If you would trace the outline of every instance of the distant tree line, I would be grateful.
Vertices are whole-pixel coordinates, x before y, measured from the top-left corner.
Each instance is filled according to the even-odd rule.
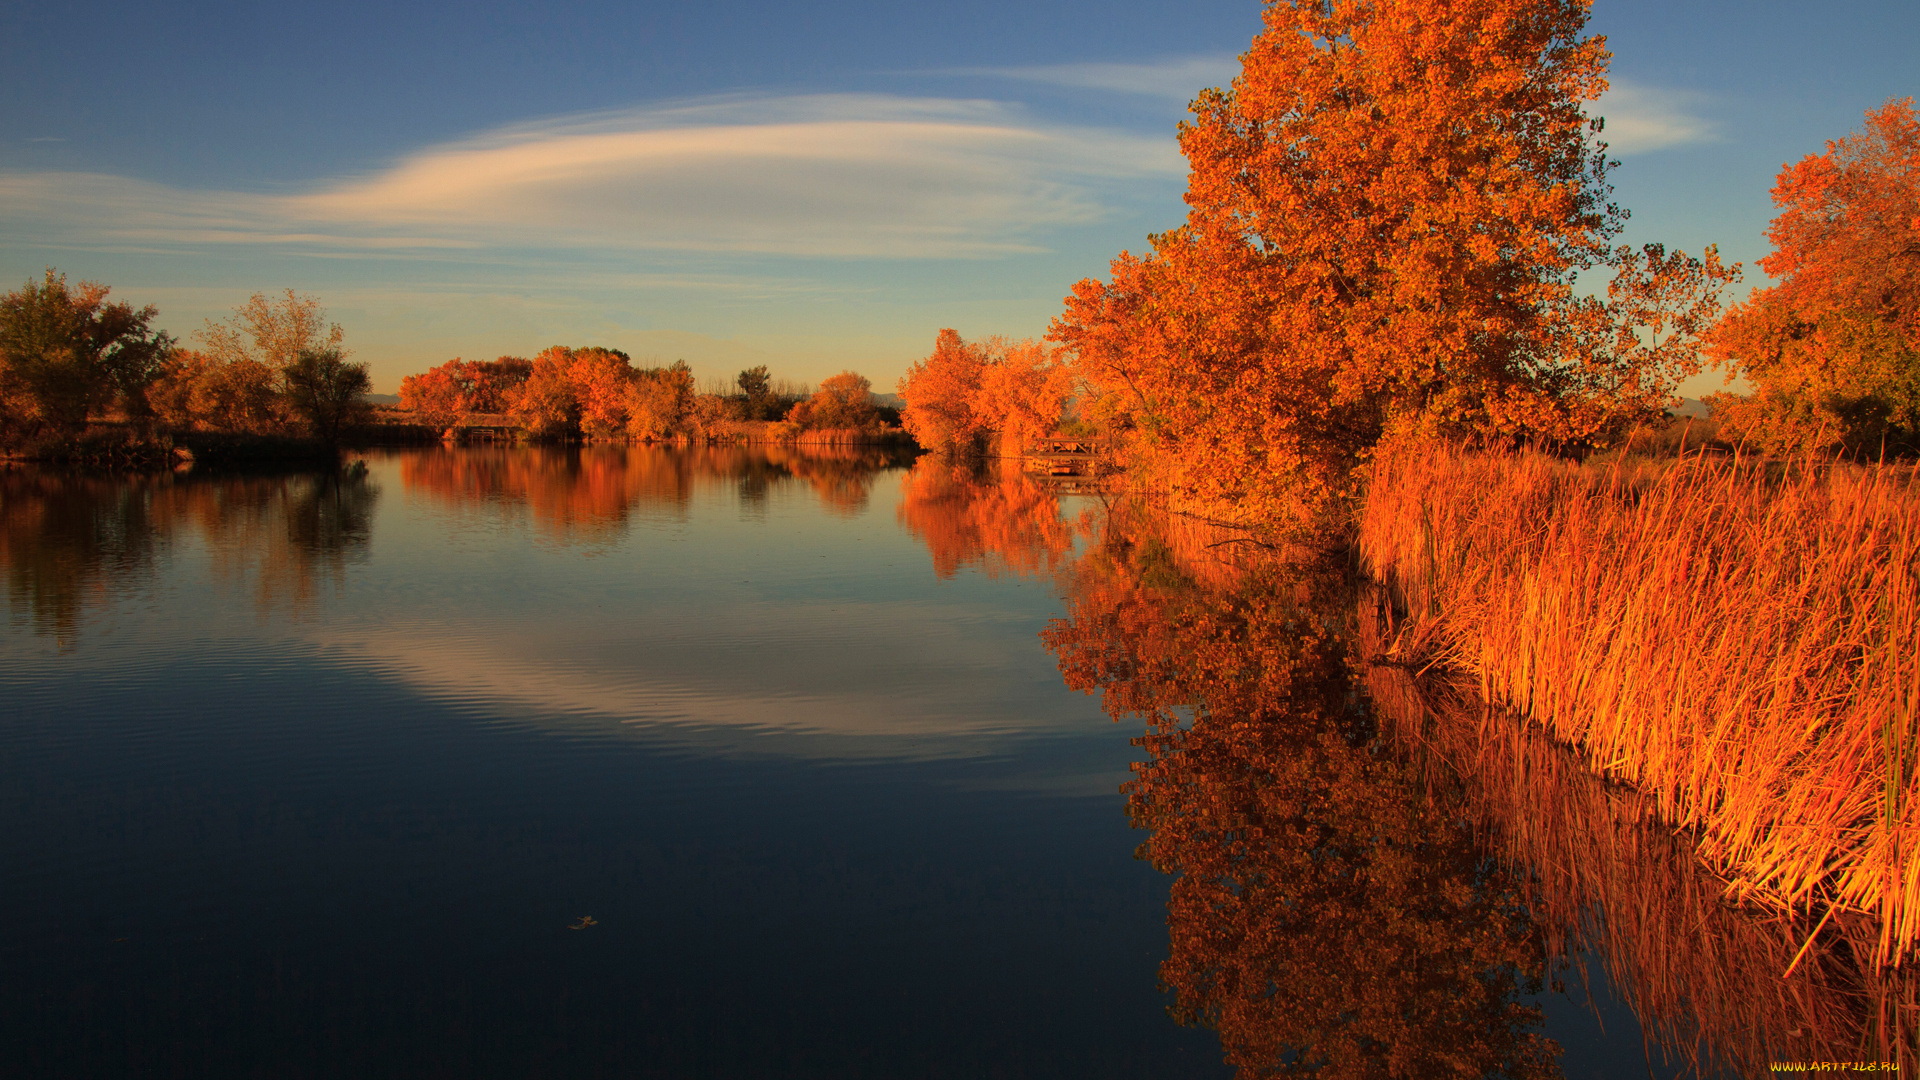
[[[816,392],[799,392],[774,380],[764,364],[738,373],[736,393],[697,391],[691,370],[683,360],[661,367],[637,368],[627,353],[610,348],[554,346],[530,359],[505,355],[493,361],[468,361],[457,358],[402,380],[399,404],[422,424],[444,431],[503,420],[537,438],[652,441],[721,434],[729,424],[761,420],[776,425],[775,435],[795,436],[812,431],[879,433],[890,417],[874,404],[867,378],[845,371],[824,381]]]

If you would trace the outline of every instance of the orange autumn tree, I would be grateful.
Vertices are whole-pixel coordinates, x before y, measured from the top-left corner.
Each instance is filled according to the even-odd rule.
[[[1002,455],[1014,455],[1055,430],[1074,395],[1074,380],[1071,372],[1043,342],[1025,340],[1003,345],[982,372],[975,399],[978,411],[988,418],[998,435]]]
[[[976,452],[984,448],[989,431],[985,418],[976,411],[977,388],[989,357],[979,344],[966,342],[951,328],[940,329],[931,355],[913,364],[898,383],[898,391],[906,402],[901,419],[907,431],[924,449],[958,452]]]
[[[531,373],[532,363],[520,357],[502,356],[493,362],[467,361],[456,358],[422,373],[403,377],[400,386],[400,404],[428,426],[444,429],[455,426],[472,414],[497,414],[506,412],[513,396]]]
[[[1677,379],[1698,369],[1693,339],[1717,311],[1718,286],[1730,276],[1710,250],[1703,261],[1653,248],[1636,253],[1608,246],[1625,214],[1608,202],[1605,151],[1581,105],[1606,89],[1604,40],[1585,34],[1586,0],[1269,0],[1264,23],[1230,89],[1203,91],[1179,137],[1190,166],[1187,223],[1154,239],[1151,254],[1116,259],[1110,283],[1080,282],[1051,330],[1097,393],[1091,409],[1167,464],[1172,489],[1222,516],[1252,520],[1316,509],[1350,490],[1353,459],[1389,433],[1450,433],[1593,441],[1666,404]],[[1607,300],[1577,294],[1577,274],[1607,264],[1623,272]]]
[[[1866,130],[1827,144],[1827,151],[1783,168],[1771,195],[1780,212],[1767,232],[1775,248],[1759,265],[1780,284],[1757,290],[1717,325],[1711,345],[1716,358],[1751,380],[1755,393],[1748,399],[1716,398],[1716,412],[1749,441],[1771,451],[1844,450],[1859,453],[1920,453],[1920,124],[1911,98],[1891,100],[1866,114]]]
[[[669,423],[678,424],[691,394],[691,373],[670,368],[636,372],[626,352],[598,347],[573,348],[553,346],[536,355],[524,380],[507,398],[507,411],[537,437],[568,437],[578,434],[601,440],[626,438],[630,434],[649,438],[657,433],[661,413],[669,413]],[[643,377],[658,385],[635,391],[634,382]],[[633,410],[636,404],[645,411],[637,420]]]
[[[693,408],[695,393],[692,371],[684,361],[677,361],[668,367],[640,370],[633,373],[625,391],[628,435],[643,440],[657,440],[670,438],[684,431]]]
[[[877,407],[873,404],[870,379],[850,371],[843,371],[824,380],[817,391],[807,400],[798,403],[788,412],[787,423],[800,430],[863,430],[879,427],[880,419]]]
[[[996,448],[1004,455],[1015,455],[1035,438],[1056,428],[1076,390],[1074,374],[1046,344],[1027,340],[1012,342],[996,337],[980,342],[967,342],[951,329],[942,329],[931,354],[911,367],[897,386],[906,403],[901,422],[923,448],[969,454]]]

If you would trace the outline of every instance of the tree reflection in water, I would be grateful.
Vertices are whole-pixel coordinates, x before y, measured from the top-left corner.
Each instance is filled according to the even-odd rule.
[[[365,555],[377,491],[363,479],[314,474],[199,477],[168,474],[92,477],[25,469],[0,470],[0,570],[4,571],[10,610],[38,632],[71,646],[88,610],[151,578],[157,561],[190,536],[206,548],[216,580],[250,584],[256,604],[263,610],[285,605],[299,614],[325,584],[340,584],[346,564]]]
[[[964,566],[977,566],[993,577],[1005,573],[1030,575],[1051,572],[1064,566],[1074,547],[1076,526],[1062,519],[1057,490],[1024,474],[1014,459],[994,459],[979,465],[958,464],[937,456],[921,457],[905,477],[903,495],[897,513],[901,525],[930,550],[936,575],[949,580]]]
[[[1169,903],[1170,955],[1160,971],[1178,1018],[1217,1029],[1229,1062],[1244,1076],[1307,1074],[1328,1077],[1543,1077],[1559,1075],[1556,1047],[1536,1031],[1541,1015],[1525,996],[1540,991],[1547,961],[1518,876],[1484,853],[1456,785],[1435,784],[1385,742],[1354,688],[1342,621],[1344,582],[1336,573],[1279,564],[1250,571],[1231,589],[1210,587],[1187,573],[1165,537],[1110,518],[1100,542],[1071,572],[1071,613],[1045,633],[1070,687],[1099,692],[1110,715],[1146,719],[1145,760],[1126,787],[1129,814],[1149,836],[1140,853],[1174,878]]]
[[[698,483],[735,484],[740,506],[762,514],[773,489],[796,480],[806,483],[827,510],[850,516],[865,510],[876,474],[894,461],[888,450],[866,446],[793,447],[732,445],[630,446],[468,448],[408,453],[400,457],[401,476],[408,490],[422,492],[449,506],[495,513],[523,508],[535,525],[554,539],[594,542],[619,536],[636,514],[685,518]]]
[[[1842,914],[1825,923],[1739,904],[1637,792],[1604,782],[1536,728],[1488,708],[1472,685],[1398,664],[1390,612],[1341,565],[1269,555],[1232,534],[1123,501],[1070,527],[1041,483],[930,469],[925,461],[910,482],[900,518],[929,545],[938,574],[966,565],[1057,577],[1070,610],[1044,634],[1070,686],[1100,693],[1111,716],[1146,720],[1145,760],[1126,789],[1129,814],[1149,835],[1140,852],[1171,875],[1169,956],[1161,972],[1179,1018],[1212,1026],[1243,1076],[1543,1076],[1559,1072],[1524,993],[1595,958],[1655,1044],[1648,1052],[1703,1074],[1768,1075],[1770,1061],[1894,1062],[1915,1069],[1916,983],[1911,972],[1875,974],[1867,963],[1876,929]],[[1070,562],[1077,532],[1086,553]]]
[[[346,565],[367,555],[378,488],[364,479],[315,474],[145,474],[90,476],[28,468],[0,470],[0,569],[13,615],[68,646],[94,607],[155,577],[155,563],[190,537],[206,550],[215,580],[248,585],[259,608],[304,613],[323,587],[342,585]],[[878,473],[897,459],[887,450],[869,446],[735,447],[509,447],[405,452],[397,458],[402,485],[446,506],[500,517],[524,514],[541,531],[558,540],[597,543],[620,537],[636,514],[685,518],[698,483],[738,484],[744,505],[783,485],[800,486],[832,514],[851,517],[865,511]]]

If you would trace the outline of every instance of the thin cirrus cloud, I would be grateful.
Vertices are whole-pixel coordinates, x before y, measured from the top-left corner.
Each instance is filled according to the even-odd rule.
[[[1615,79],[1612,85],[1587,111],[1605,118],[1604,137],[1612,153],[1627,156],[1679,146],[1722,141],[1716,125],[1698,113],[1708,102],[1706,96],[1695,92],[1644,86]]]
[[[662,108],[606,112],[520,125],[421,150],[382,170],[287,194],[181,190],[125,177],[66,173],[0,173],[0,223],[16,235],[56,233],[95,245],[182,245],[263,244],[366,252],[490,248],[604,248],[856,257],[982,257],[1041,250],[1047,232],[1113,218],[1120,184],[1181,175],[1180,161],[1168,141],[1102,129],[1039,124],[1013,106],[993,102],[858,95],[719,100]]]

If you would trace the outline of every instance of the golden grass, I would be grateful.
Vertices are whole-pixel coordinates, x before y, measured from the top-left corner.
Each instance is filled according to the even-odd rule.
[[[1465,676],[1437,670],[1417,679],[1403,666],[1363,662],[1382,653],[1394,634],[1373,597],[1365,597],[1357,614],[1355,650],[1382,730],[1439,781],[1463,783],[1478,826],[1501,858],[1528,871],[1531,901],[1553,954],[1598,957],[1647,1032],[1703,1075],[1712,1075],[1702,1051],[1723,1059],[1740,1075],[1763,1075],[1774,1060],[1898,1060],[1902,1072],[1920,1066],[1914,1039],[1920,1026],[1920,972],[1874,970],[1872,960],[1879,934],[1874,918],[1843,912],[1815,931],[1818,915],[1727,903],[1725,881],[1701,864],[1691,838],[1662,824],[1650,797],[1595,775],[1578,753],[1550,739],[1540,726],[1485,704]]]
[[[1765,464],[1716,457],[1586,468],[1526,453],[1471,454],[1439,444],[1384,447],[1372,464],[1358,531],[1359,553],[1375,576],[1395,584],[1411,616],[1402,628],[1400,654],[1443,663],[1478,678],[1482,695],[1538,719],[1554,736],[1580,748],[1593,768],[1646,791],[1664,819],[1693,831],[1734,894],[1790,908],[1856,910],[1879,920],[1873,963],[1898,964],[1920,939],[1920,767],[1920,491],[1912,468]]]

